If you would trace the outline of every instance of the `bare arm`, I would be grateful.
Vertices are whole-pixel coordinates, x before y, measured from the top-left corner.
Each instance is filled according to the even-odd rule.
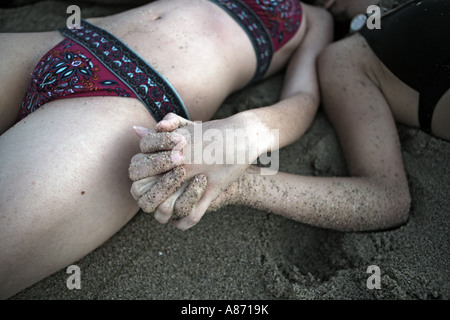
[[[303,5],[308,10],[307,31],[304,39],[293,55],[288,65],[279,102],[271,106],[245,111],[237,115],[239,117],[246,117],[246,122],[252,126],[258,128],[267,134],[272,130],[278,130],[279,134],[279,149],[292,143],[300,138],[309,127],[315,115],[320,102],[320,94],[317,67],[317,58],[322,51],[332,40],[333,26],[333,22],[331,17],[327,11],[314,7]]]
[[[326,11],[314,7],[304,6],[308,13],[307,28],[304,40],[293,55],[289,64],[281,96],[281,101],[271,106],[245,111],[225,119],[203,123],[201,128],[203,133],[207,130],[215,130],[222,133],[225,138],[227,130],[238,131],[242,133],[231,151],[234,155],[245,154],[245,163],[229,163],[224,159],[223,164],[209,164],[204,162],[199,165],[186,164],[182,166],[185,171],[183,178],[198,177],[194,181],[194,185],[186,190],[200,190],[187,200],[176,200],[182,194],[183,189],[166,200],[163,204],[159,205],[160,201],[162,193],[141,188],[139,182],[134,183],[134,193],[144,211],[151,212],[158,206],[155,216],[158,221],[165,223],[169,221],[174,210],[181,201],[189,204],[183,207],[185,217],[173,223],[182,230],[190,228],[199,221],[214,199],[241,176],[249,166],[262,153],[286,146],[299,138],[307,129],[310,125],[318,108],[320,97],[317,70],[317,59],[320,53],[332,39],[332,19]],[[213,149],[216,142],[203,142],[203,150]],[[196,125],[192,123],[184,128],[191,131],[189,135],[194,137]],[[168,125],[163,131],[174,130],[167,122],[161,126]],[[223,150],[225,158],[230,155],[229,149]],[[225,147],[231,142],[226,140]],[[195,146],[190,146],[191,150],[195,150]],[[143,191],[148,192],[141,196]],[[197,146],[199,141],[194,141]],[[162,194],[165,199],[167,194]],[[157,186],[161,189],[165,186]],[[154,201],[156,195],[158,201]]]
[[[407,221],[410,202],[407,178],[404,170],[399,140],[394,119],[387,101],[378,83],[379,65],[374,55],[360,37],[355,37],[333,44],[326,49],[320,60],[320,79],[323,90],[323,102],[325,110],[338,135],[348,167],[350,177],[307,177],[279,172],[273,176],[262,176],[250,168],[230,191],[233,195],[231,199],[236,203],[268,211],[298,221],[316,226],[344,231],[361,231],[385,229],[395,227]]]

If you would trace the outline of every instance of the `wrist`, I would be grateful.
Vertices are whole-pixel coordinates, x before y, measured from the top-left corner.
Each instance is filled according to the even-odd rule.
[[[276,144],[278,140],[278,130],[272,130],[259,118],[257,113],[252,110],[248,110],[232,116],[233,120],[236,124],[236,127],[240,129],[242,133],[242,138],[246,140],[252,160],[256,160],[257,157],[274,149],[277,149]]]

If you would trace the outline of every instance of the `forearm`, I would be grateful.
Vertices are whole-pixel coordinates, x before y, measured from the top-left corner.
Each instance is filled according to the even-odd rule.
[[[404,185],[388,188],[380,181],[362,177],[342,177],[338,178],[326,177],[307,177],[284,173],[278,173],[272,176],[259,175],[259,170],[252,169],[248,170],[245,175],[240,179],[239,184],[235,191],[236,195],[234,203],[247,206],[277,214],[296,221],[319,227],[343,231],[363,231],[384,229],[396,226],[405,222],[408,216],[409,200],[408,188]]]
[[[248,110],[235,115],[239,120],[248,136],[258,137],[260,149],[261,153],[284,147],[298,140],[306,131],[310,126],[314,118],[317,111],[319,102],[317,97],[308,93],[297,93],[297,94],[281,101],[271,106],[255,109]]]

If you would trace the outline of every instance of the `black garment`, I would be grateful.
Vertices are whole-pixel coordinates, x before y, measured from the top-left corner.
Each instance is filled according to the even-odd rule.
[[[380,60],[402,81],[419,92],[419,120],[421,128],[427,132],[431,132],[431,123],[434,110],[437,103],[443,95],[450,87],[450,0],[413,0],[381,17],[381,29],[368,29],[366,25],[360,32]]]

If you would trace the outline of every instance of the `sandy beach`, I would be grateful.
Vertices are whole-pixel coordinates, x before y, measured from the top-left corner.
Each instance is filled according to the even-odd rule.
[[[81,289],[69,290],[67,286],[68,273],[63,269],[11,298],[15,300],[30,299],[94,299],[211,300],[336,299],[352,300],[359,299],[450,299],[449,247],[450,213],[450,143],[432,137],[419,130],[398,125],[403,157],[412,197],[412,203],[409,222],[400,227],[389,231],[348,233],[315,228],[268,213],[239,206],[229,206],[206,215],[197,226],[185,232],[179,231],[172,226],[158,224],[151,215],[140,212],[120,231],[99,248],[74,264],[81,269]],[[280,151],[280,171],[310,176],[346,176],[346,167],[336,134],[320,109],[309,130],[300,140]],[[12,1],[18,7],[0,8],[0,32],[46,31],[64,26],[67,18],[66,7],[73,3],[58,1],[37,1]],[[228,99],[214,117],[221,118],[243,110],[263,106],[277,101],[282,82],[282,74],[235,94]],[[84,17],[112,14],[146,2],[135,0],[116,6],[85,2],[80,6]],[[367,288],[367,279],[372,275],[366,272],[369,266],[378,266],[381,273],[380,289]]]

